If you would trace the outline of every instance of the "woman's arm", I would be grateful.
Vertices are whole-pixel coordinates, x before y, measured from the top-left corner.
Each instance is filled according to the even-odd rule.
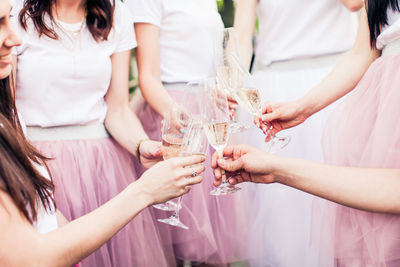
[[[200,174],[204,169],[203,164],[198,164],[204,161],[204,157],[196,156],[172,159],[159,163],[144,173],[140,179],[131,184],[119,194],[102,206],[88,214],[77,219],[56,230],[44,235],[40,235],[25,218],[7,193],[0,191],[0,266],[12,267],[17,266],[30,266],[47,267],[70,266],[87,256],[106,242],[139,213],[144,208],[155,203],[159,203],[188,192],[191,185],[201,182],[201,176],[191,177],[193,169]],[[191,169],[183,167],[197,165]]]
[[[148,23],[135,23],[135,31],[138,44],[136,51],[136,57],[138,66],[139,82],[139,86],[143,95],[147,102],[161,117],[167,109],[172,99],[162,84],[160,74],[160,56],[159,33],[159,27]]]
[[[129,107],[129,90],[128,90],[130,55],[130,51],[125,51],[123,52],[116,53],[111,56],[112,66],[112,76],[110,86],[105,98],[107,105],[107,112],[105,120],[105,125],[110,134],[125,148],[132,154],[137,156],[137,145],[140,140],[148,139],[147,135],[144,131],[142,125],[137,117]]]
[[[357,11],[364,6],[364,0],[340,0],[341,3],[347,8],[351,11],[353,12]]]
[[[371,48],[370,43],[368,22],[365,10],[364,9],[361,18],[356,41],[351,50],[346,54],[329,74],[315,87],[304,96],[296,101],[288,103],[264,103],[262,121],[271,123],[275,127],[271,134],[274,134],[281,130],[296,126],[304,121],[310,116],[337,100],[355,88],[355,87],[373,61],[380,56],[380,51]],[[262,123],[260,126],[265,127]]]
[[[256,9],[258,0],[236,0],[236,5],[234,22],[234,26],[236,30],[239,48],[240,60],[243,65],[247,69],[249,69],[253,52],[253,38],[255,26],[256,16]]]
[[[400,169],[385,169],[363,168],[344,167],[322,164],[300,159],[286,158],[281,157],[244,145],[227,147],[224,151],[225,160],[218,160],[218,155],[214,153],[212,164],[216,178],[216,185],[220,184],[221,178],[221,173],[217,166],[229,172],[227,175],[233,175],[234,178],[230,179],[230,183],[244,182],[246,181],[260,183],[280,183],[329,200],[347,206],[368,211],[400,214]]]

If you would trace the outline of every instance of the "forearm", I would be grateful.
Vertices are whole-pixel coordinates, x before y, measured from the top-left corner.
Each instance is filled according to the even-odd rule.
[[[42,241],[44,246],[42,254],[49,258],[49,266],[70,266],[75,263],[84,258],[97,249],[119,231],[143,209],[151,203],[141,194],[139,186],[134,183],[127,188],[114,198],[99,208],[88,214],[73,221],[57,230],[43,236]]]
[[[324,108],[342,97],[354,89],[354,88],[360,80],[372,62],[375,58],[370,58],[366,57],[362,54],[358,54],[354,52],[348,52],[329,74],[328,76],[323,79],[321,83],[311,90],[298,101],[306,110],[307,115],[310,116]]]
[[[343,167],[327,165],[316,163],[310,161],[295,159],[280,160],[280,164],[273,173],[276,181],[281,183],[332,201],[347,206],[363,210],[379,212],[395,213],[400,214],[400,169],[380,169]]]
[[[136,156],[137,151],[136,150],[138,142],[143,139],[147,139],[148,137],[144,130],[140,121],[135,114],[131,110],[128,105],[122,105],[117,107],[108,109],[105,121],[105,126],[108,131],[117,142],[131,153]]]
[[[171,97],[164,87],[161,81],[154,77],[147,77],[144,73],[140,79],[139,77],[139,83],[143,96],[149,105],[161,116],[162,116],[168,108],[170,103],[173,101]]]

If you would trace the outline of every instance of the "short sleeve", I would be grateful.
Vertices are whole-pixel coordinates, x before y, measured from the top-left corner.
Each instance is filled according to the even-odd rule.
[[[125,4],[117,0],[115,3],[114,25],[115,29],[117,43],[114,52],[120,52],[130,50],[136,47],[137,45],[134,28],[133,18],[131,13]]]
[[[162,3],[163,0],[126,0],[125,2],[131,10],[134,19],[134,23],[149,23],[154,25],[160,27],[162,19],[163,8]]]

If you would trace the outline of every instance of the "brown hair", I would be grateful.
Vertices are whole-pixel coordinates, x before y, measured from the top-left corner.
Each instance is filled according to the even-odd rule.
[[[21,128],[16,111],[14,94],[11,89],[10,78],[0,79],[0,189],[9,194],[18,208],[31,223],[37,219],[37,212],[39,200],[42,203],[46,210],[50,210],[54,201],[52,194],[54,190],[54,186],[52,181],[42,176],[34,164],[44,165],[47,169],[47,166],[45,162],[46,158],[39,153],[26,139]]]
[[[113,19],[115,4],[115,0],[86,0],[86,9],[87,13],[86,18],[86,23],[89,30],[93,37],[97,41],[103,41],[107,40],[113,24]],[[24,6],[19,14],[19,21],[23,28],[27,31],[27,20],[32,19],[35,28],[39,34],[39,36],[45,35],[53,39],[58,39],[58,35],[52,27],[45,22],[45,15],[48,14],[52,22],[54,22],[54,17],[52,11],[52,5],[55,4],[56,0],[24,0]]]

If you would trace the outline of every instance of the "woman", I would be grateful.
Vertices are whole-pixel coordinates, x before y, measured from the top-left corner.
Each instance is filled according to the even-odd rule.
[[[254,26],[257,16],[259,29],[255,40],[253,74],[254,84],[259,88],[261,101],[288,101],[299,98],[323,79],[354,42],[356,30],[355,16],[348,9],[352,11],[358,10],[362,5],[362,0],[342,0],[309,1],[287,0],[283,1],[265,0],[238,0],[236,9],[234,25],[238,33],[239,46],[241,61],[244,66],[249,67],[253,51]],[[255,266],[317,266],[316,253],[308,247],[312,196],[280,185],[257,187],[249,194],[252,200],[255,196],[259,203],[271,203],[267,205],[255,207],[256,222],[263,225],[262,229],[253,233],[256,239],[262,236],[264,246],[269,247],[260,259],[251,263]],[[318,114],[299,127],[287,131],[283,134],[291,136],[291,142],[281,151],[278,144],[273,149],[278,155],[322,161],[321,136],[328,112]],[[265,135],[256,128],[252,128],[245,134],[237,138],[237,143],[244,143],[266,149]],[[273,202],[279,202],[283,209],[275,206]]]
[[[179,0],[166,1],[160,0],[131,0],[126,3],[131,7],[134,16],[136,37],[138,41],[136,53],[139,75],[139,85],[146,102],[136,108],[138,116],[150,138],[154,140],[161,140],[161,120],[164,113],[172,101],[182,101],[186,83],[192,81],[197,81],[215,74],[213,51],[217,33],[222,31],[223,25],[215,0],[193,0],[189,1]],[[219,198],[211,197],[209,193],[212,189],[212,175],[211,170],[204,175],[205,181],[202,185],[193,190],[191,194],[184,198],[183,207],[180,213],[180,219],[191,229],[187,231],[161,225],[163,233],[168,233],[164,238],[165,242],[174,246],[175,255],[177,259],[190,261],[195,263],[224,264],[247,259],[245,233],[244,216],[242,216],[243,207],[240,200],[242,195],[238,194]],[[163,212],[155,211],[157,217],[162,218],[168,216]]]
[[[160,202],[187,192],[190,186],[201,181],[199,176],[187,178],[194,171],[190,168],[182,168],[205,160],[200,157],[187,157],[179,161],[171,160],[159,163],[144,174],[139,181],[133,182],[117,196],[98,209],[58,229],[46,229],[47,234],[41,234],[32,226],[43,225],[47,221],[54,221],[54,209],[52,193],[55,187],[52,181],[44,177],[36,168],[38,164],[45,164],[45,159],[25,138],[18,118],[9,77],[11,70],[11,52],[13,47],[18,45],[22,42],[12,29],[9,17],[11,7],[8,1],[0,1],[0,177],[0,230],[1,234],[0,245],[0,266],[71,266],[98,248],[114,235],[148,205]],[[193,169],[199,174],[204,167]]]
[[[128,74],[130,58],[130,49],[136,46],[131,15],[122,2],[109,0],[95,1],[73,0],[75,1],[59,0],[55,1],[17,1],[14,10],[14,23],[24,43],[16,49],[17,58],[16,97],[18,109],[27,125],[27,136],[42,154],[53,159],[48,163],[56,186],[55,199],[59,209],[69,220],[73,220],[95,209],[110,199],[137,178],[133,156],[134,154],[147,168],[160,158],[159,144],[149,141],[138,120],[128,107]],[[144,210],[141,214],[114,238],[83,262],[83,266],[169,266],[175,264],[172,251],[162,246],[155,220],[148,210]],[[154,257],[154,253],[161,256]]]
[[[399,201],[398,194],[400,187],[400,167],[398,159],[400,154],[399,113],[398,66],[400,58],[399,39],[400,11],[398,1],[377,1],[369,0],[362,15],[357,40],[353,47],[326,78],[312,90],[299,100],[287,103],[265,104],[264,122],[274,125],[274,133],[298,125],[312,115],[349,92],[354,90],[333,114],[324,133],[323,142],[325,161],[331,165],[324,165],[301,160],[279,158],[247,147],[228,148],[224,153],[235,160],[227,166],[222,161],[218,166],[231,170],[240,170],[241,176],[237,176],[238,181],[249,180],[266,183],[277,182],[323,197],[339,204],[317,201],[313,210],[313,239],[321,249],[321,253],[334,253],[331,262],[321,262],[320,266],[329,266],[328,263],[338,266],[400,266],[400,232]],[[258,158],[252,164],[250,158]]]

